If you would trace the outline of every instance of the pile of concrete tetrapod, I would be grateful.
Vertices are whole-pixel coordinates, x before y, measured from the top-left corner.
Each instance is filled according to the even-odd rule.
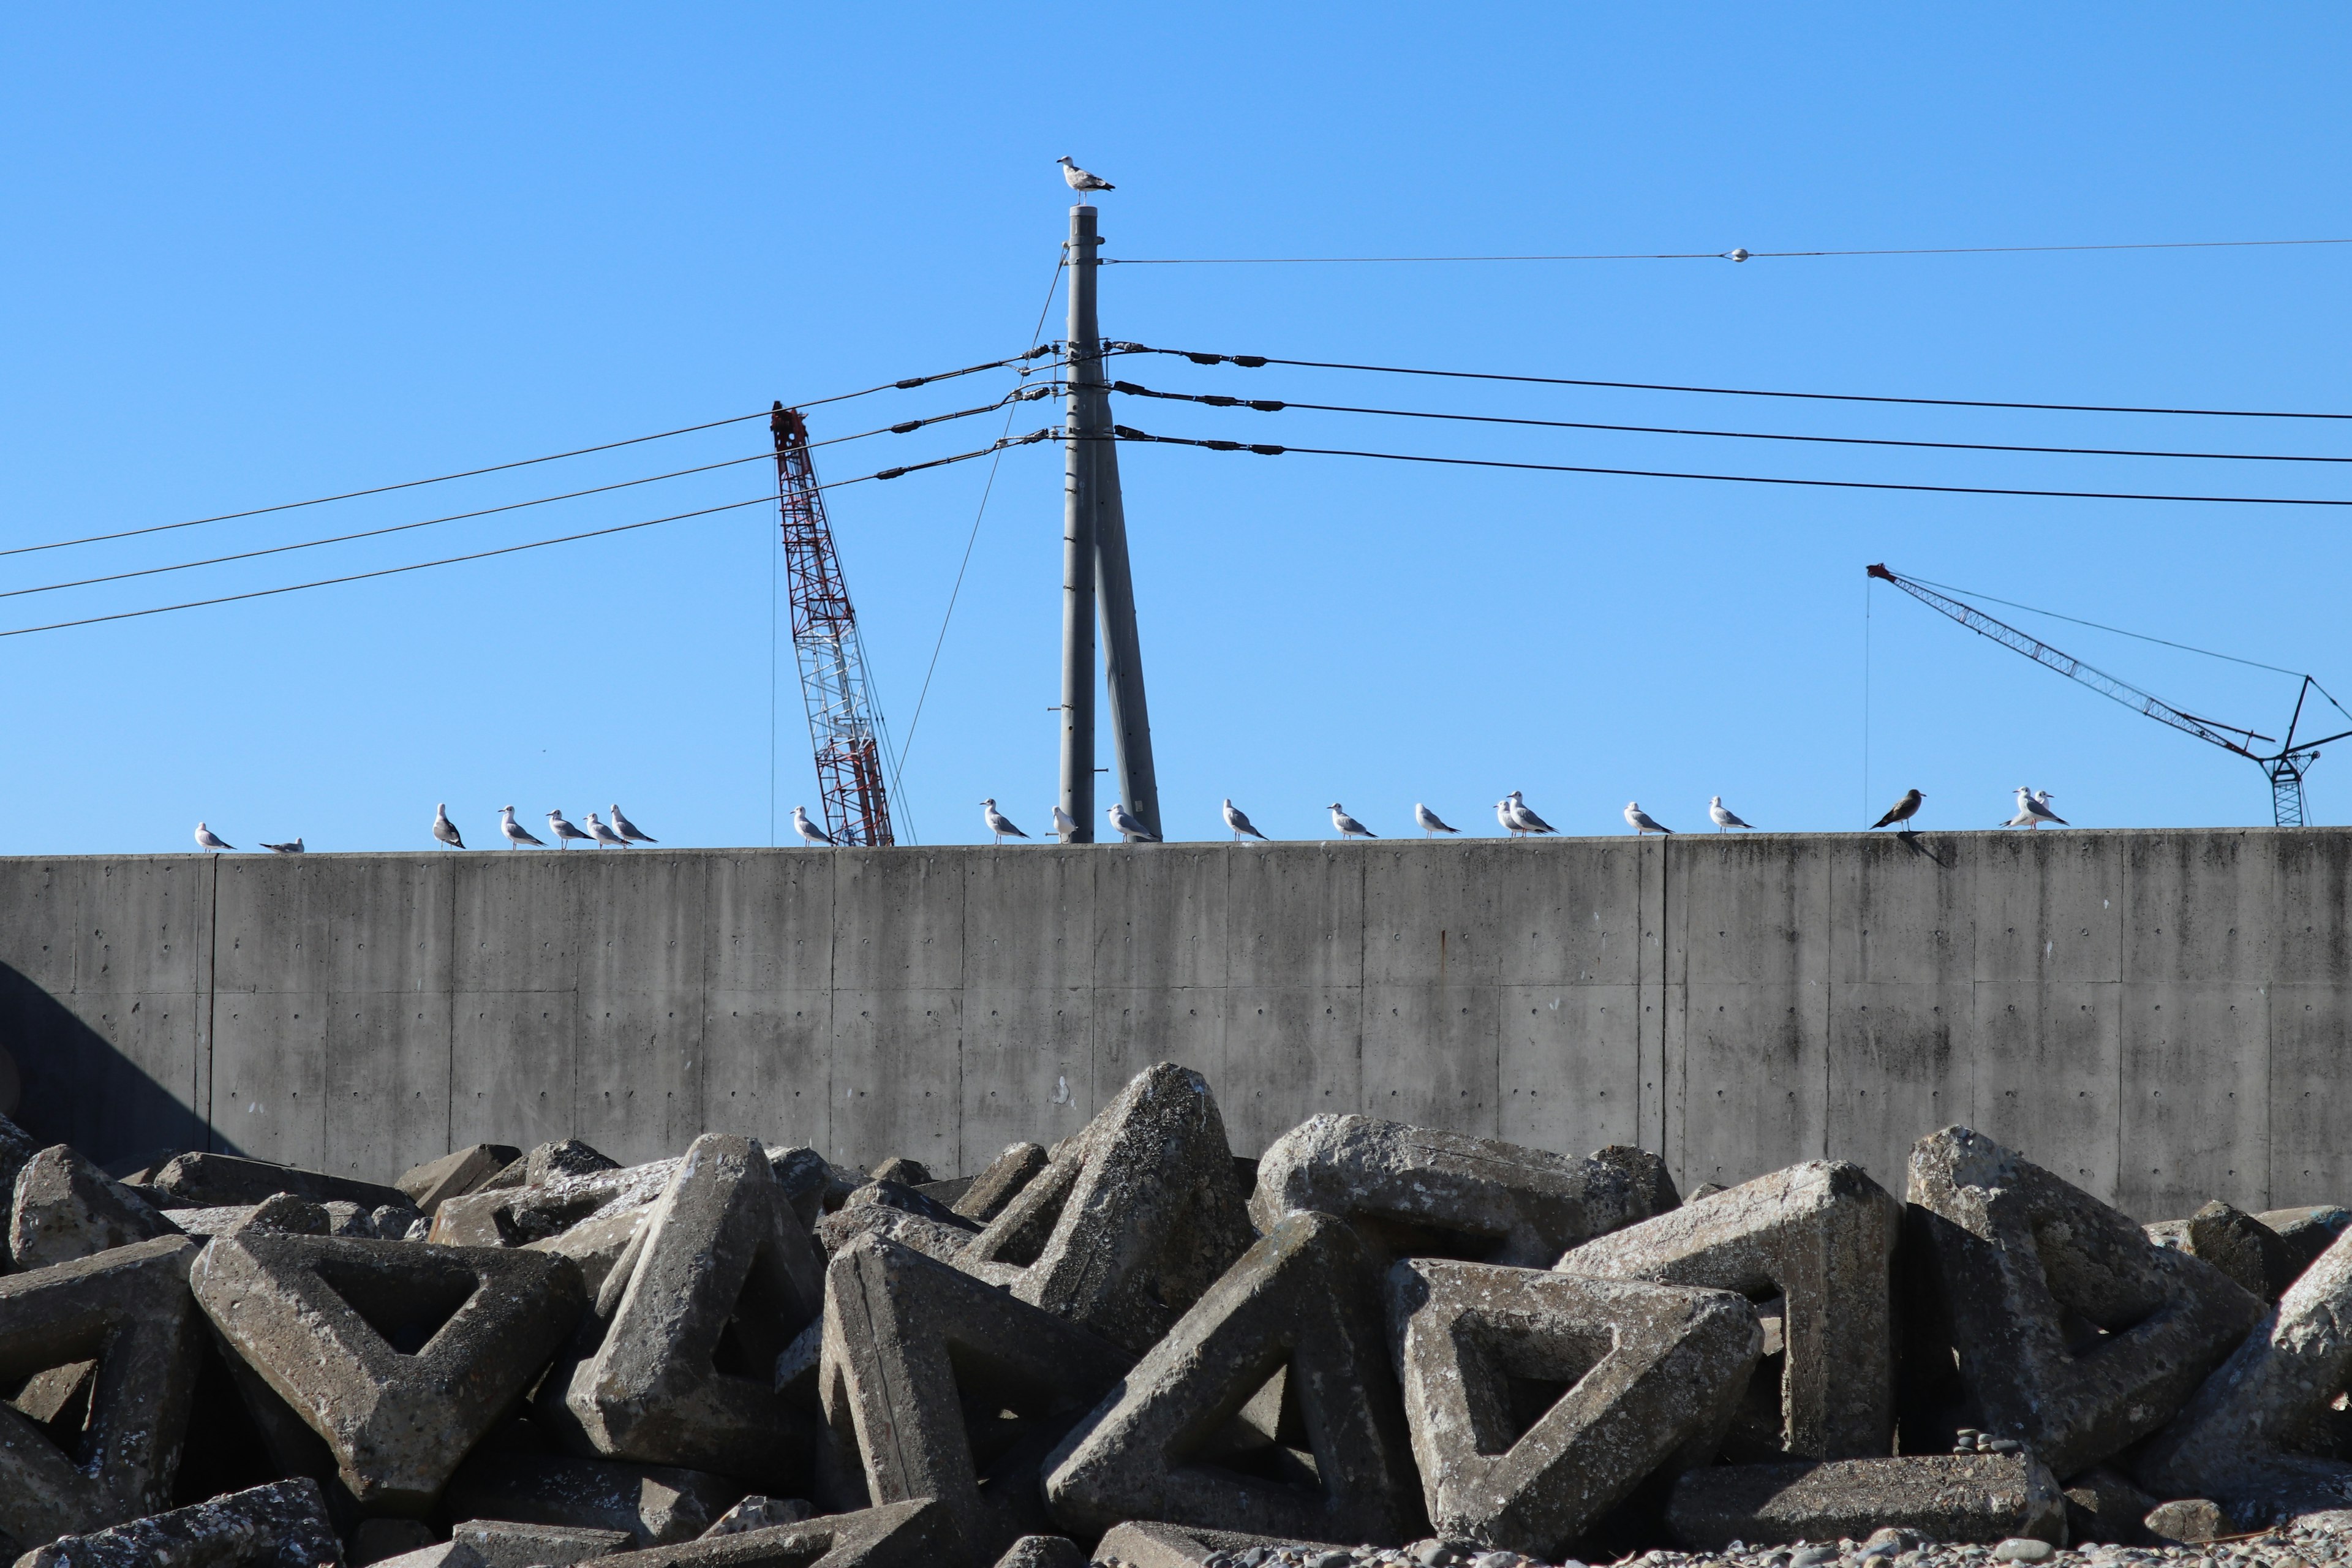
[[[580,1142],[454,1152],[383,1186],[213,1152],[182,1152],[112,1176],[0,1121],[0,1174],[13,1183],[0,1330],[0,1552],[23,1568],[527,1567],[608,1558],[598,1568],[1067,1568],[1092,1560],[1133,1568],[1520,1568],[1530,1562],[1694,1561],[1750,1568],[1931,1568],[2048,1560],[2073,1542],[2093,1564],[2197,1559],[2289,1568],[2337,1560],[2352,1528],[2352,1213],[2323,1207],[2251,1215],[2221,1205],[2147,1228],[1968,1128],[1920,1139],[1901,1202],[1853,1163],[1814,1161],[1683,1201],[1658,1156],[1627,1147],[1573,1156],[1359,1116],[1315,1117],[1252,1161],[1235,1159],[1208,1084],[1169,1063],[1140,1072],[1084,1131],[1052,1149],[1016,1144],[973,1177],[940,1181],[909,1159],[849,1173],[813,1151],[711,1133],[674,1159],[624,1168]]]

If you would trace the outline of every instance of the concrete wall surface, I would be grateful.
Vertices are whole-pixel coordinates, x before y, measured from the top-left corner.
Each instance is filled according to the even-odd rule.
[[[2212,1195],[2252,1208],[2352,1198],[2346,1035],[2352,1017],[2351,829],[1783,836],[1323,844],[0,858],[0,1037],[22,1067],[26,1127],[107,1159],[162,1146],[221,1148],[381,1180],[459,1144],[578,1137],[626,1162],[675,1152],[701,1130],[740,1131],[861,1163],[903,1152],[947,1173],[974,1170],[1009,1142],[1073,1132],[1137,1069],[1165,1058],[1203,1071],[1245,1153],[1313,1112],[1359,1110],[1573,1152],[1621,1142],[1663,1150],[1685,1188],[1826,1155],[1855,1159],[1899,1193],[1910,1141],[1948,1122],[1970,1123],[2145,1219],[2181,1215]]]

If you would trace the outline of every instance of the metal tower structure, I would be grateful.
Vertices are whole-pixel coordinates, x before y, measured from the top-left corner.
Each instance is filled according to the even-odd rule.
[[[885,777],[886,732],[872,694],[857,625],[809,450],[807,431],[802,414],[777,402],[771,419],[778,472],[781,525],[792,616],[792,634],[810,724],[823,825],[837,845],[888,846],[894,843]]]
[[[1970,629],[2150,718],[2254,762],[2263,769],[2271,785],[2276,826],[2299,827],[2306,825],[2302,780],[2322,745],[2352,736],[2352,730],[2315,739],[2297,740],[2295,733],[2307,697],[2318,683],[2305,674],[2284,740],[2186,713],[2131,684],[2088,665],[1968,605],[1897,574],[1880,563],[1865,569],[1869,578],[1886,582]],[[2252,748],[2255,741],[2278,749],[2265,753]]]

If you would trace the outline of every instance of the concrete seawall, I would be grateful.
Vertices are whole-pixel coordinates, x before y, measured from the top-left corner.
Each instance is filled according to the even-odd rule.
[[[2250,1208],[2351,1198],[2352,829],[2233,830],[1887,835],[1148,847],[0,858],[0,1037],[22,1067],[26,1127],[107,1159],[163,1145],[222,1148],[380,1179],[461,1143],[580,1137],[625,1161],[673,1152],[703,1129],[745,1131],[861,1163],[905,1152],[943,1172],[971,1171],[1010,1141],[1066,1136],[1139,1067],[1168,1058],[1206,1073],[1244,1152],[1313,1112],[1357,1110],[1571,1151],[1625,1142],[1663,1150],[1685,1188],[1826,1154],[1857,1159],[1899,1192],[1904,1152],[1920,1131],[1967,1121],[2146,1219],[2180,1215],[2215,1195]]]

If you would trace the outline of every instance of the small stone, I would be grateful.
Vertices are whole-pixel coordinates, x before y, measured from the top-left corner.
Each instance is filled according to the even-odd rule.
[[[1789,1560],[1789,1568],[1821,1568],[1836,1561],[1840,1553],[1836,1547],[1825,1545],[1806,1546],[1794,1552]]]
[[[2047,1542],[2023,1537],[2011,1537],[1993,1546],[1990,1555],[1996,1562],[2041,1563],[2052,1558],[2055,1549]]]
[[[2149,1512],[2143,1521],[2146,1530],[2164,1542],[2182,1544],[2204,1544],[2230,1532],[2230,1526],[2219,1505],[2206,1499],[2183,1499],[2168,1501]]]
[[[1352,1553],[1334,1551],[1318,1553],[1307,1559],[1306,1568],[1353,1568],[1354,1557]]]

